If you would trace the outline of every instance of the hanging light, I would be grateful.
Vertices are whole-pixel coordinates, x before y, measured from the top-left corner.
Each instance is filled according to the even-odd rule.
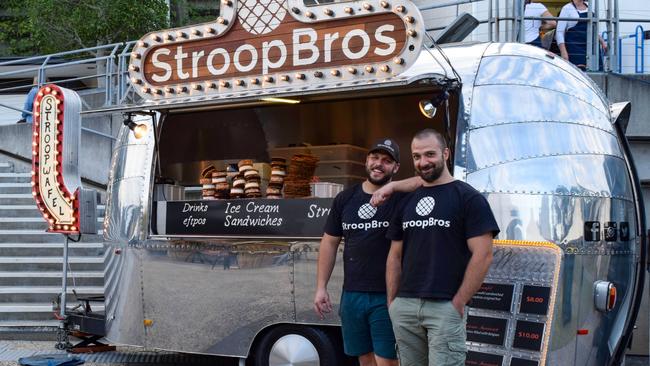
[[[146,135],[148,131],[148,128],[146,124],[141,124],[135,123],[132,119],[132,114],[128,113],[125,118],[123,123],[126,126],[134,133],[134,138],[139,139]]]
[[[437,111],[438,106],[442,103],[449,98],[449,93],[445,90],[443,90],[442,93],[438,94],[435,98],[431,99],[426,99],[420,100],[419,104],[419,108],[422,114],[427,118],[432,119],[435,115]]]

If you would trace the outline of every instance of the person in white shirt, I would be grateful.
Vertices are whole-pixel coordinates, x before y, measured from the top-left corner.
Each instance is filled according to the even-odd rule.
[[[525,43],[537,46],[542,48],[542,43],[540,35],[540,30],[550,30],[556,27],[556,21],[552,20],[527,19],[524,21],[525,29]],[[525,0],[525,10],[524,17],[551,17],[553,16],[543,4],[539,3],[534,3],[530,0]]]
[[[586,70],[587,25],[587,21],[564,21],[560,20],[557,25],[556,34],[557,43],[560,50],[561,56],[583,70]],[[587,1],[582,0],[571,0],[571,2],[562,7],[559,18],[577,18],[586,19],[589,13]],[[603,39],[599,37],[602,48],[606,51],[606,45]]]

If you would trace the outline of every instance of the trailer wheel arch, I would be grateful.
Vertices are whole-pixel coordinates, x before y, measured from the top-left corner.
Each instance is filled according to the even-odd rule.
[[[248,365],[263,366],[269,365],[269,358],[274,346],[279,347],[286,346],[289,341],[296,347],[296,342],[301,344],[299,346],[309,353],[309,345],[311,345],[317,353],[320,364],[329,365],[327,364],[338,365],[343,357],[342,350],[342,345],[336,335],[337,326],[324,326],[290,323],[281,323],[271,325],[265,328],[258,333],[251,345],[246,364]]]

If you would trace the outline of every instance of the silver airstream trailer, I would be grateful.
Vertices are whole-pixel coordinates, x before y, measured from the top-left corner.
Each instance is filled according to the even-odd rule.
[[[124,126],[113,154],[104,229],[105,242],[114,250],[107,268],[106,301],[106,338],[116,343],[183,352],[239,357],[260,365],[342,365],[337,352],[337,312],[321,321],[312,310],[319,240],[332,198],[201,200],[198,180],[207,164],[226,166],[243,158],[263,162],[283,151],[304,151],[321,156],[321,162],[364,159],[363,147],[381,136],[391,136],[406,148],[415,131],[433,126],[448,137],[454,154],[450,163],[455,178],[468,182],[487,197],[502,230],[495,242],[494,262],[483,286],[469,306],[467,365],[609,365],[621,361],[639,308],[645,261],[644,216],[637,178],[624,135],[628,107],[613,109],[603,94],[587,76],[564,60],[538,48],[517,44],[484,43],[451,45],[419,51],[408,69],[396,75],[375,81],[328,83],[310,88],[279,87],[260,93],[217,98],[188,96],[148,103],[126,110],[135,124],[147,125],[149,131],[139,139]],[[433,118],[426,118],[417,107],[421,101],[437,101],[440,93],[450,93]],[[340,258],[329,286],[334,299],[343,284]],[[402,161],[401,178],[414,174],[410,161]],[[334,175],[322,174],[321,181],[333,180]],[[338,182],[352,185],[354,178]]]

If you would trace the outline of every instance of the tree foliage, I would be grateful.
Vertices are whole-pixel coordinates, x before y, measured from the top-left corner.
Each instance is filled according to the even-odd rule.
[[[169,23],[168,18],[169,10],[164,0],[0,0],[0,7],[5,13],[0,23],[0,41],[8,46],[10,54],[18,56],[45,54],[134,40],[151,31],[167,28]]]

